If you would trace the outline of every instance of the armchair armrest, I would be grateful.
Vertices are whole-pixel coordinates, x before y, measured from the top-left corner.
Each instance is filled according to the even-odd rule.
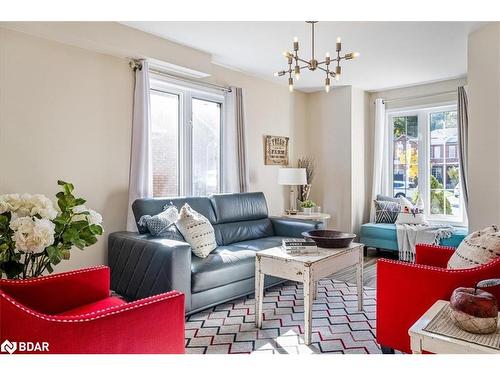
[[[91,303],[109,296],[110,276],[110,271],[108,267],[104,266],[94,267],[23,280],[8,280],[0,279],[0,288],[19,302],[37,311],[49,314],[54,314],[63,311],[69,310],[75,307]]]
[[[289,237],[302,238],[301,232],[324,228],[324,223],[320,221],[306,220],[288,218],[270,217],[273,227],[274,231],[277,236]]]
[[[111,269],[111,289],[130,300],[134,300],[173,290],[177,290],[185,294],[185,302],[186,310],[190,310],[191,296],[191,247],[187,243],[134,232],[116,232],[110,234],[108,240],[108,263]]]
[[[5,319],[5,325],[1,322],[2,336],[17,341],[36,341],[49,343],[49,353],[94,353],[98,354],[115,353],[125,354],[130,353],[184,353],[184,294],[173,291],[126,304],[79,315],[63,316],[40,314],[32,310],[24,308],[5,295],[0,294],[0,301]],[[23,321],[22,325],[11,324],[16,321]]]
[[[456,249],[452,247],[441,246],[437,245],[421,244],[416,244],[416,264],[426,265],[439,267],[446,268],[449,260],[455,251]]]

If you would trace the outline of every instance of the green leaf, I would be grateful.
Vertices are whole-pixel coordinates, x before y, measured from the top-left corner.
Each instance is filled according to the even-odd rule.
[[[93,225],[90,225],[90,231],[95,235],[102,235],[103,232],[103,228],[99,225],[95,224],[91,224]]]
[[[78,205],[82,205],[86,203],[86,200],[82,198],[78,198],[75,200],[75,204]]]
[[[63,259],[63,255],[61,251],[57,248],[53,246],[49,246],[46,250],[48,256],[51,263],[55,265],[59,263]]]

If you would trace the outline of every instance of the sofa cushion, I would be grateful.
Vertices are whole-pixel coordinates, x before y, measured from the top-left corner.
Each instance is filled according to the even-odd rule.
[[[370,223],[362,224],[360,236],[360,242],[366,246],[390,250],[398,250],[396,230],[396,225],[392,224],[378,223],[380,224]],[[442,239],[440,245],[453,247],[457,248],[467,234],[467,229],[465,228],[455,227],[454,232],[450,238]]]
[[[200,292],[232,283],[238,281],[253,277],[255,273],[255,255],[256,251],[262,250],[281,245],[281,242],[284,237],[268,237],[268,238],[244,241],[225,246],[221,246],[217,248],[204,259],[193,257],[191,268],[192,293]]]
[[[139,222],[140,218],[145,215],[156,215],[161,212],[162,212],[165,206],[171,203],[180,210],[184,204],[188,203],[190,207],[204,216],[209,220],[211,224],[216,223],[216,217],[210,199],[207,197],[177,197],[175,198],[150,198],[138,199],[132,204],[132,208],[136,222]],[[148,229],[144,226],[138,225],[138,229],[139,233],[148,233]]]
[[[266,200],[264,194],[261,192],[254,192],[252,193],[220,194],[212,195],[210,198],[212,202],[217,220],[219,224],[223,223],[245,221],[262,219],[268,217],[268,212]]]
[[[272,223],[270,219],[266,218],[265,219],[219,224],[215,225],[215,232],[218,245],[229,245],[238,242],[272,236],[274,235],[274,231]]]

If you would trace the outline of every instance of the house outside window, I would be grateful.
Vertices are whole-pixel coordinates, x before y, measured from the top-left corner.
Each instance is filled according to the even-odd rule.
[[[222,177],[222,149],[221,145],[223,126],[224,96],[220,93],[195,87],[188,87],[158,78],[151,78],[151,131],[153,178],[153,196],[157,197],[180,196],[178,195],[203,196],[220,192]]]
[[[390,165],[393,193],[395,197],[404,196],[415,202],[420,195],[424,201],[425,213],[431,221],[441,221],[453,223],[457,225],[465,225],[466,221],[460,187],[460,166],[458,156],[458,133],[456,105],[445,105],[432,107],[413,109],[388,111],[388,122],[391,139],[389,143],[392,148]]]

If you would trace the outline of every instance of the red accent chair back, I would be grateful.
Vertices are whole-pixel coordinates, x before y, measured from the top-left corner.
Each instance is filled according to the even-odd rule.
[[[100,353],[104,354],[121,353],[170,353],[179,354],[184,353],[184,295],[176,290],[128,303],[119,298],[110,296],[109,286],[110,280],[109,267],[101,266],[26,280],[8,280],[0,279],[0,342],[48,342],[48,353]]]
[[[384,259],[379,259],[377,263],[377,308],[376,312],[377,324],[376,330],[378,343],[383,346],[405,352],[410,352],[410,342],[408,330],[437,300],[449,300],[454,289],[458,287],[472,287],[481,280],[500,277],[500,258],[494,260],[488,264],[468,269],[446,269],[447,263],[456,248],[418,244],[416,248],[416,264]],[[500,301],[500,287],[486,289]]]

